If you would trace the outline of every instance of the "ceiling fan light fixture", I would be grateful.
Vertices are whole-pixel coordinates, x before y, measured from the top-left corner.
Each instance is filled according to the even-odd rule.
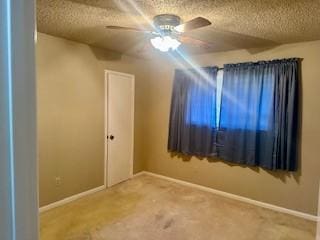
[[[170,36],[158,36],[151,39],[150,40],[151,43],[153,47],[163,52],[167,52],[171,50],[172,51],[177,49],[181,44],[177,39],[173,38]]]

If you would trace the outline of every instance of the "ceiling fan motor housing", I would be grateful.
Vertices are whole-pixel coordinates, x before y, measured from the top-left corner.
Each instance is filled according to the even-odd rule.
[[[158,15],[153,18],[153,22],[155,27],[161,34],[166,35],[171,34],[175,27],[179,25],[180,25],[181,20],[178,16],[170,14],[160,14],[162,15]]]

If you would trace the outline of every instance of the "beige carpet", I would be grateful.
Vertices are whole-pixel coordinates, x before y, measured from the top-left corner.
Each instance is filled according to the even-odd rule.
[[[40,230],[41,240],[177,240],[314,240],[316,232],[316,223],[236,201],[221,197],[216,195],[180,185],[164,180],[145,175],[140,176],[111,188],[41,214],[40,219],[41,223]]]

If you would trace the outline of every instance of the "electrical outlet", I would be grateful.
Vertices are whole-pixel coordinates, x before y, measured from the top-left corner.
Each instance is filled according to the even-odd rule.
[[[59,177],[55,177],[55,184],[56,186],[60,186],[61,184],[61,177],[57,176]]]

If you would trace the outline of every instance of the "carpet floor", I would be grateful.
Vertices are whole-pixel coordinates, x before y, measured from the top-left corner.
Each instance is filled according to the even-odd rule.
[[[110,188],[40,214],[40,240],[314,240],[316,233],[316,223],[295,217],[226,198],[210,193],[184,186],[165,180],[146,175],[142,175]]]

